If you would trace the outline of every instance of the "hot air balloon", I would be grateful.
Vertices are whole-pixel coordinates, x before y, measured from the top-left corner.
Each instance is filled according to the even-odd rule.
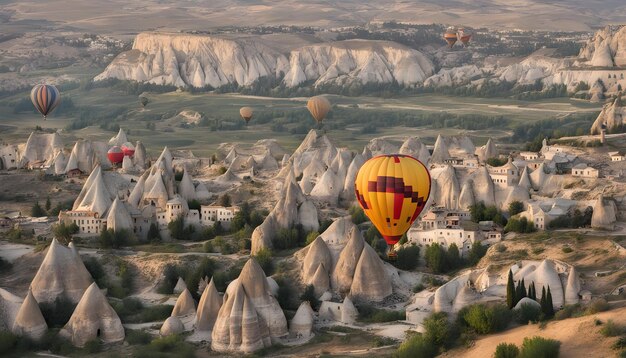
[[[125,157],[126,156],[132,157],[134,155],[135,149],[134,145],[131,143],[129,142],[125,142],[127,143],[122,144],[121,149]]]
[[[307,107],[313,117],[317,122],[319,126],[330,110],[331,106],[330,102],[326,97],[322,96],[315,96],[310,98],[307,103]]]
[[[31,100],[36,109],[40,112],[45,120],[48,114],[52,112],[58,105],[60,101],[60,94],[58,90],[55,86],[51,85],[41,84],[37,84],[31,91]]]
[[[467,46],[470,41],[472,34],[468,32],[467,32],[462,28],[461,27],[458,31],[458,37],[461,42],[462,42],[464,46]]]
[[[124,157],[124,153],[120,147],[118,146],[114,146],[108,150],[107,156],[109,160],[112,164],[117,164],[122,163]]]
[[[457,35],[456,31],[454,27],[448,27],[446,31],[443,36],[445,40],[448,44],[450,48],[456,43],[457,39]]]
[[[240,110],[240,116],[245,120],[246,124],[247,126],[248,124],[248,123],[251,119],[253,115],[253,113],[252,108],[248,107],[242,107]]]
[[[377,156],[367,161],[358,171],[355,182],[355,194],[360,205],[371,221],[381,234],[389,246],[388,255],[389,259],[395,259],[396,255],[394,247],[422,211],[430,195],[431,181],[429,171],[421,162],[410,156],[397,154]]]
[[[150,102],[148,98],[146,96],[140,95],[139,98],[140,104],[141,102],[142,107],[144,107]]]

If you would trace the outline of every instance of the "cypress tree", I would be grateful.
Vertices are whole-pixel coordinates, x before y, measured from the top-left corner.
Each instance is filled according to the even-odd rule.
[[[541,294],[540,302],[541,310],[544,315],[544,316],[548,317],[547,306],[546,302],[547,302],[545,286],[543,286],[542,289],[542,296]]]
[[[515,288],[513,279],[512,272],[513,271],[509,270],[507,285],[507,295],[506,299],[507,301],[507,305],[511,310],[515,305],[514,301],[515,299]]]
[[[535,285],[533,280],[529,286],[529,292],[528,297],[536,301],[537,299],[536,294],[536,290]]]
[[[527,293],[524,279],[522,278],[520,286],[521,294],[520,300],[525,297],[527,297]]]
[[[547,307],[548,317],[553,317],[555,313],[554,310],[553,302],[551,293],[550,288],[549,286],[548,286],[546,302]]]

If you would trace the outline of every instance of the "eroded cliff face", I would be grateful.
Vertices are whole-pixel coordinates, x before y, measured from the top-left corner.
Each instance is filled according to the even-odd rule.
[[[261,77],[268,76],[276,76],[287,71],[288,63],[287,57],[260,42],[250,38],[229,39],[204,35],[150,33],[141,33],[135,39],[132,50],[120,54],[95,80],[114,78],[168,85],[202,87],[208,86],[217,87],[235,82],[241,85],[249,85]]]
[[[284,80],[285,84],[291,87],[296,86],[304,82],[314,80],[315,84],[334,83],[343,84],[355,81],[362,83],[389,83],[395,80],[402,85],[412,85],[421,83],[434,73],[434,67],[431,61],[420,52],[396,43],[385,41],[359,40],[347,40],[306,46],[290,52],[290,69],[287,73]]]
[[[579,59],[582,65],[597,67],[617,67],[626,66],[626,26],[608,26],[603,29],[596,32],[593,37],[584,44],[579,55]]]
[[[250,85],[261,77],[283,78],[286,86],[296,86],[304,82],[313,81],[317,84],[334,83],[342,84],[357,83],[388,83],[395,81],[403,85],[412,85],[421,83],[435,71],[431,61],[420,52],[392,42],[363,40],[352,40],[308,45],[285,52],[285,45],[254,37],[236,38],[231,39],[207,35],[151,33],[140,33],[136,38],[132,50],[120,54],[95,80],[114,78],[183,87],[217,87],[228,84]]]

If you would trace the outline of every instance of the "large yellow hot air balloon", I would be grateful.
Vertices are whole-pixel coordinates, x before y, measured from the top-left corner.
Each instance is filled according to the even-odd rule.
[[[314,96],[309,99],[307,103],[307,107],[311,114],[318,124],[321,124],[323,120],[331,109],[331,105],[329,101],[326,97],[322,96]]]
[[[253,111],[252,108],[248,107],[242,107],[240,110],[240,116],[245,120],[246,124],[247,125],[253,115]]]
[[[356,198],[366,214],[381,234],[389,246],[388,258],[395,258],[394,246],[401,238],[422,211],[430,195],[431,181],[429,171],[421,162],[410,156],[397,154],[377,156],[369,160],[360,168],[355,181],[355,188]]]

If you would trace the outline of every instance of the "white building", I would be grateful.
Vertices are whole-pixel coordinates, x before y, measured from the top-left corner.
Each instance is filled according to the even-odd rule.
[[[416,244],[420,246],[425,246],[436,243],[447,249],[453,243],[458,247],[460,255],[463,256],[471,249],[472,244],[476,241],[481,241],[487,239],[494,241],[501,241],[501,233],[490,227],[484,230],[477,224],[470,221],[471,217],[470,213],[466,211],[451,211],[440,208],[433,208],[421,218],[417,227],[411,228],[407,233],[408,242]]]
[[[539,159],[539,153],[535,152],[523,151],[524,152],[520,152],[520,156],[526,161],[530,161]]]
[[[212,226],[215,222],[219,221],[223,227],[228,228],[234,217],[237,212],[239,212],[239,207],[232,207],[214,206],[212,205],[206,206],[202,205],[201,208],[201,224],[205,226]]]
[[[525,217],[528,221],[532,222],[537,230],[545,230],[548,226],[550,222],[556,218],[567,214],[576,203],[575,201],[567,199],[558,198],[554,199],[549,199],[539,202],[535,201],[528,203],[527,210],[519,214],[521,217]]]
[[[619,152],[611,152],[607,153],[609,154],[611,161],[615,162],[618,161],[622,161],[626,160],[626,155],[623,154]]]
[[[505,165],[498,167],[494,167],[488,166],[489,173],[491,178],[495,185],[504,188],[518,184],[521,174],[519,169],[509,160]]]
[[[591,178],[598,178],[599,176],[599,170],[591,167],[587,166],[587,164],[582,163],[577,165],[572,168],[572,176],[578,177]]]
[[[99,217],[97,212],[85,211],[61,211],[59,214],[59,222],[63,222],[67,225],[74,223],[78,226],[79,230],[78,234],[90,234],[99,235],[103,228],[103,220]]]

